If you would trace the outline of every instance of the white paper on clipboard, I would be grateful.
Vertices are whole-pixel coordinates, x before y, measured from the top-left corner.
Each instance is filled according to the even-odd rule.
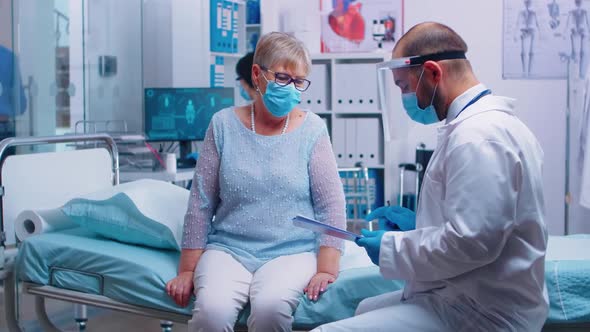
[[[294,225],[300,227],[308,229],[314,232],[324,234],[343,239],[351,241],[355,241],[357,239],[362,237],[361,235],[343,230],[329,225],[324,224],[318,221],[303,216],[297,215],[293,220]]]

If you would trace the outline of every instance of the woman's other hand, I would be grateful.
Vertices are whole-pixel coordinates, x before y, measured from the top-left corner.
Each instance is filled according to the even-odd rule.
[[[328,284],[332,283],[336,280],[336,276],[329,273],[324,272],[320,272],[312,277],[308,285],[304,290],[310,300],[317,301],[319,295],[325,291],[328,285]]]
[[[193,279],[193,272],[181,272],[178,276],[171,280],[166,284],[166,291],[169,296],[173,298],[176,304],[182,307],[186,307],[189,303],[194,288]]]

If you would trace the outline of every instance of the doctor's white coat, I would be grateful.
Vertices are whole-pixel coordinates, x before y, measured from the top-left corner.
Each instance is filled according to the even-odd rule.
[[[548,234],[544,222],[544,203],[542,185],[542,149],[532,133],[513,113],[513,99],[489,95],[483,98],[448,124],[439,129],[437,147],[426,172],[417,213],[417,229],[409,232],[388,232],[383,237],[379,257],[381,273],[387,278],[408,280],[402,297],[407,299],[422,293],[434,293],[453,302],[462,299],[494,326],[517,331],[539,331],[547,317],[548,302],[544,279],[544,260]],[[471,317],[447,317],[451,326]]]

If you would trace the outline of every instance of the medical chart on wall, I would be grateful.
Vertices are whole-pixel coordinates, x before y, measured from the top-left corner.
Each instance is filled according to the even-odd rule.
[[[403,33],[403,0],[320,0],[321,20],[321,50],[325,53],[372,52],[381,49],[389,53]]]
[[[580,77],[584,77],[590,61],[590,20],[588,16],[590,9],[590,0],[504,0],[503,17],[503,78],[508,79],[565,79],[567,67],[566,59],[571,59],[572,70]]]

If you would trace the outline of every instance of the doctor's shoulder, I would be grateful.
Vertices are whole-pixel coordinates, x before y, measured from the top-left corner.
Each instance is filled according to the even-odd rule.
[[[511,146],[515,135],[520,136],[522,134],[514,132],[516,128],[526,128],[522,122],[513,114],[497,111],[491,111],[478,114],[468,118],[455,125],[449,134],[448,141],[449,147],[462,145],[467,143],[476,144],[484,142],[493,142],[508,146]]]

